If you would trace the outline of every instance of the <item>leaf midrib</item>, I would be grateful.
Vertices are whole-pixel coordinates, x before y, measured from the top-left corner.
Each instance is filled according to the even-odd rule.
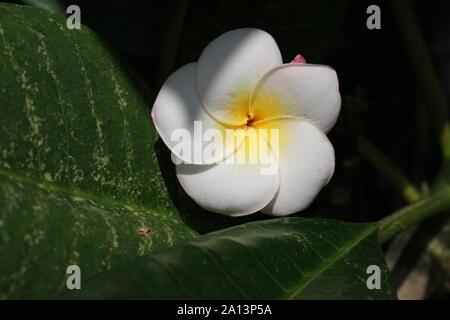
[[[279,298],[282,300],[293,300],[299,294],[331,266],[342,258],[364,239],[372,233],[376,231],[377,227],[373,225],[363,232],[360,233],[357,238],[349,241],[342,247],[346,249],[336,250],[338,251],[318,267],[309,278],[302,283],[298,283],[299,287],[291,293]]]
[[[0,169],[0,175],[7,179],[12,180],[16,182],[26,184],[43,190],[47,192],[55,192],[67,195],[71,197],[80,198],[87,201],[99,202],[104,203],[111,206],[124,208],[128,207],[133,211],[140,211],[144,212],[155,213],[159,215],[163,218],[169,218],[175,216],[175,213],[168,210],[164,210],[158,209],[148,208],[135,203],[122,202],[117,200],[101,197],[82,191],[75,189],[70,189],[54,183],[50,183],[45,181],[40,182],[15,174],[11,172]]]

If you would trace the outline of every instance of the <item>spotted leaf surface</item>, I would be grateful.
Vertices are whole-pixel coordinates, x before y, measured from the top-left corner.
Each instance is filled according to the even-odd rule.
[[[282,218],[273,220],[254,222],[212,233],[188,242],[135,259],[132,264],[118,266],[87,282],[83,290],[76,292],[67,292],[65,297],[88,298],[140,299],[155,298],[178,299],[342,299],[394,299],[395,294],[391,286],[389,272],[378,242],[376,225],[366,224],[356,224],[324,219]],[[369,266],[377,266],[377,275]]]
[[[145,89],[118,57],[88,28],[69,30],[63,17],[44,10],[18,5],[0,4],[0,298],[42,298],[55,296],[65,284],[67,265],[78,264],[82,271],[84,280],[118,262],[150,252],[156,248],[166,247],[197,235],[182,220],[170,199],[160,172],[155,147],[157,136],[149,117],[149,104]]]

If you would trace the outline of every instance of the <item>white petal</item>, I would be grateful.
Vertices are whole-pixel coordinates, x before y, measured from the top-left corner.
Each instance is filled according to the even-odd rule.
[[[270,162],[263,165],[259,163],[253,164],[247,163],[227,163],[232,157],[227,158],[225,162],[219,164],[207,165],[180,164],[176,166],[177,176],[183,188],[190,197],[194,199],[200,206],[207,210],[231,216],[239,216],[251,214],[263,208],[272,200],[278,189],[279,183],[278,163],[274,155],[270,153]],[[242,150],[244,143],[237,151]],[[267,169],[271,167],[269,171],[263,169]]]
[[[339,92],[338,78],[334,70],[326,66],[306,64],[285,64],[270,71],[260,80],[253,94],[250,111],[254,113],[258,120],[281,116],[291,116],[303,118],[310,120],[326,133],[333,127],[339,114],[341,103],[341,98]]]
[[[275,40],[267,33],[258,29],[245,28],[231,31],[221,35],[210,43],[204,50],[198,62],[197,73],[197,85],[200,98],[208,112],[214,117],[224,123],[231,125],[244,125],[247,119],[249,101],[252,90],[261,76],[271,69],[282,64],[282,58]]]
[[[261,211],[265,213],[276,216],[285,216],[302,210],[309,206],[319,192],[329,181],[333,175],[335,162],[334,154],[334,150],[330,142],[324,133],[314,125],[307,121],[290,118],[272,120],[264,123],[264,127],[273,129],[279,128],[280,143],[278,152],[280,171],[280,186],[278,192],[270,204]]]
[[[198,98],[195,83],[196,64],[192,63],[182,67],[173,73],[166,81],[162,87],[157,97],[152,110],[152,116],[155,126],[163,141],[176,156],[186,162],[199,164],[208,163],[213,163],[224,158],[227,153],[224,145],[220,152],[212,153],[203,152],[206,146],[212,142],[205,141],[201,138],[203,133],[209,129],[215,130],[220,133],[224,134],[225,127],[209,116],[202,106]],[[190,152],[182,151],[180,147],[182,141],[180,134],[184,133],[189,134],[189,141]],[[235,151],[231,149],[229,153]],[[194,147],[194,138],[196,144]]]

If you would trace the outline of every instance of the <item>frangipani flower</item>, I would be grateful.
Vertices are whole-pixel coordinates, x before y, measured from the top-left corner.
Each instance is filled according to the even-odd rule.
[[[152,118],[162,139],[171,150],[176,159],[183,161],[176,166],[177,176],[184,190],[202,207],[208,210],[232,216],[246,215],[259,211],[276,216],[285,216],[302,210],[309,206],[318,193],[329,181],[334,171],[334,150],[326,135],[336,122],[341,104],[337,75],[334,70],[326,66],[307,64],[302,56],[298,55],[290,64],[284,64],[278,47],[272,36],[262,30],[246,28],[231,31],[219,36],[205,48],[198,61],[184,66],[171,75],[160,90],[152,110]],[[198,123],[204,129],[214,129],[218,132],[233,131],[239,138],[237,143],[225,142],[219,152],[204,153],[205,148],[212,143],[212,137],[203,138],[201,145],[194,146],[194,158],[191,152],[180,149],[176,132],[180,130],[198,138]],[[229,160],[238,153],[244,154],[246,159],[260,149],[266,149],[268,162],[277,166],[271,174],[263,174],[263,167],[268,163],[260,158],[255,162],[248,161],[237,163]],[[248,139],[249,133],[256,133],[257,140]],[[189,143],[197,144],[198,139]]]

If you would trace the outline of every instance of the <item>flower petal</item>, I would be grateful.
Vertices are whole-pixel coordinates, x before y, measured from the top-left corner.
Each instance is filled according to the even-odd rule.
[[[256,115],[255,121],[272,117],[289,116],[304,118],[313,122],[322,130],[326,133],[333,127],[339,114],[341,103],[341,98],[339,92],[338,78],[334,70],[326,66],[306,64],[286,64],[271,70],[261,78],[253,94],[250,109],[250,111]]]
[[[241,125],[247,123],[248,105],[252,90],[261,76],[273,68],[282,64],[282,58],[275,40],[267,33],[259,29],[245,28],[231,31],[223,34],[214,40],[205,48],[198,61],[197,74],[197,86],[201,101],[211,115],[223,123],[231,125]]]
[[[275,198],[261,211],[265,213],[276,216],[285,216],[302,210],[309,206],[319,192],[329,181],[334,171],[335,160],[334,155],[334,150],[330,142],[324,133],[314,125],[308,121],[288,117],[288,118],[266,121],[258,126],[272,129],[279,128],[279,144],[277,154],[278,154],[280,170],[280,186]]]
[[[239,216],[251,214],[263,208],[272,200],[278,189],[279,185],[278,163],[273,153],[268,149],[270,153],[263,164],[262,160],[253,164],[248,161],[239,162],[234,156],[245,148],[245,142],[238,149],[234,155],[229,157],[222,163],[211,165],[204,165],[180,164],[176,166],[177,176],[183,188],[190,197],[194,199],[200,206],[207,210],[231,216]]]
[[[195,80],[196,64],[192,63],[184,66],[173,73],[166,81],[162,87],[157,97],[152,110],[152,116],[155,126],[163,141],[179,159],[189,163],[205,164],[210,164],[221,160],[228,154],[234,152],[234,150],[227,150],[224,145],[217,145],[221,150],[214,153],[203,152],[208,144],[219,142],[219,140],[203,141],[203,133],[208,132],[217,132],[223,135],[226,128],[208,115],[199,101],[195,85]],[[186,148],[179,148],[183,146],[182,142],[189,144],[190,153]],[[187,135],[187,141],[181,141],[183,133]]]

